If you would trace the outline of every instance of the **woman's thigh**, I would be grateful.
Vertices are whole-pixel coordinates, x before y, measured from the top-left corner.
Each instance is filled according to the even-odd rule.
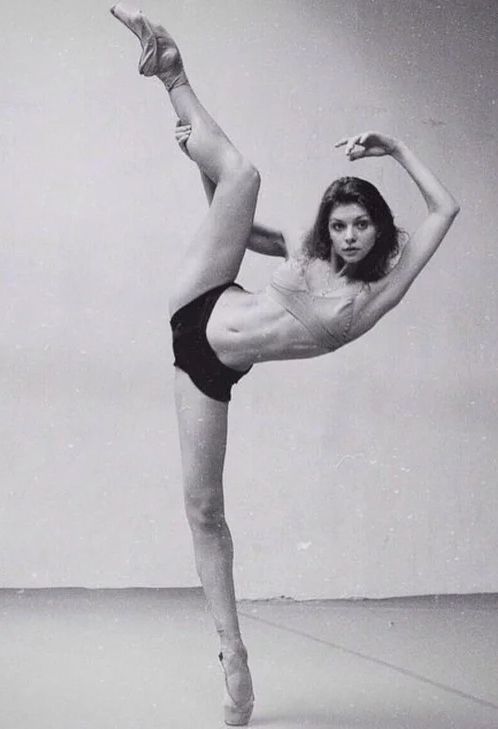
[[[187,374],[179,368],[175,368],[175,397],[177,412],[186,500],[209,502],[210,507],[223,508],[222,480],[227,438],[228,403],[215,400],[203,394],[192,382]]]
[[[181,263],[175,286],[170,298],[170,310],[171,314],[209,289],[230,281],[234,281],[238,274],[252,228],[259,187],[259,175],[253,167],[246,165],[235,174],[219,183],[217,187],[209,210],[202,224],[191,242]]]

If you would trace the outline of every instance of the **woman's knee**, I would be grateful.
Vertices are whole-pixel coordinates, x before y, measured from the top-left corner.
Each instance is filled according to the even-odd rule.
[[[261,183],[260,173],[253,163],[233,148],[228,153],[224,167],[224,173],[220,182],[235,184],[242,186],[249,191],[257,194]]]
[[[185,506],[187,518],[192,531],[214,532],[218,531],[225,525],[225,518],[222,498],[212,494],[190,494],[187,492],[185,496]]]
[[[243,211],[243,215],[238,220],[244,219],[248,213],[252,218],[257,200],[261,181],[259,171],[250,161],[242,157],[231,168],[230,170],[220,181],[217,192],[219,196],[218,200],[231,201],[229,210],[235,205],[239,211]]]
[[[253,193],[257,194],[259,191],[261,180],[260,174],[257,168],[247,158],[242,158],[238,170],[238,176],[242,183],[250,189]]]

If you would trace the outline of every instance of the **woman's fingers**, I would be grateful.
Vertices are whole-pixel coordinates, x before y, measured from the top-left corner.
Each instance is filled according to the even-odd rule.
[[[353,161],[360,158],[365,156],[367,153],[367,149],[366,151],[365,147],[358,143],[356,143],[351,150],[348,156],[349,156],[350,160]]]
[[[177,137],[177,141],[179,145],[184,149],[188,141],[189,137],[184,135],[184,136]]]
[[[348,156],[350,156],[357,144],[360,138],[360,135],[354,135],[356,136],[350,138],[346,146],[345,153]]]
[[[192,129],[191,125],[185,124],[180,123],[182,122],[177,122],[175,129],[175,137],[177,142],[183,151],[188,154],[187,150],[186,145],[189,139]]]
[[[390,153],[392,145],[391,139],[377,132],[371,131],[367,131],[354,136],[343,138],[336,143],[335,147],[345,146],[345,154],[352,161],[363,157],[382,156]]]
[[[372,133],[370,132],[366,132],[362,134],[361,134],[359,138],[359,143],[363,146],[367,146],[369,139],[372,135]]]
[[[361,143],[361,137],[364,135],[353,135],[355,136],[343,138],[333,145],[337,148],[345,145],[345,154],[351,159],[355,159],[364,155],[365,149]]]
[[[189,139],[193,127],[189,124],[182,123],[179,119],[176,124],[175,131],[175,138],[181,150],[189,157],[190,157],[187,147],[187,143]]]
[[[177,122],[175,129],[175,136],[177,139],[181,136],[185,135],[189,136],[192,130],[192,129],[191,125],[187,124],[182,124],[181,122]]]
[[[338,147],[346,145],[348,147],[353,144],[354,144],[355,140],[359,139],[360,135],[354,135],[356,136],[346,137],[342,138],[342,139],[335,143],[334,147],[338,148]]]

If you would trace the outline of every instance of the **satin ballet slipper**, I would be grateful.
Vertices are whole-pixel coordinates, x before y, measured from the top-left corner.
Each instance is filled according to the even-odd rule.
[[[253,711],[254,699],[251,676],[247,664],[247,653],[225,651],[218,656],[224,672],[225,680],[224,703],[223,702],[225,724],[232,726],[244,726],[248,724]],[[233,697],[241,694],[247,698],[237,700]]]
[[[127,11],[118,3],[112,7],[110,12],[115,17],[137,36],[142,46],[142,52],[139,62],[139,73],[147,77],[154,76],[159,77],[169,91],[180,85],[188,83],[179,49],[171,36],[162,26],[154,24],[140,11]]]

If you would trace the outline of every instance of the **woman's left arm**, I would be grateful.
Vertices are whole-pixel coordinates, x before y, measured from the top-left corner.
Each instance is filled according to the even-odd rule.
[[[426,217],[405,246],[398,262],[385,279],[395,298],[401,298],[438,248],[460,209],[458,203],[451,194],[426,165],[403,143],[396,140],[391,155],[407,172],[417,185],[426,203],[428,212]]]
[[[451,194],[424,163],[402,142],[392,137],[376,132],[365,133],[341,140],[335,146],[345,146],[346,155],[353,161],[362,157],[390,155],[404,168],[417,185],[426,203],[428,210],[427,216],[405,246],[399,260],[392,270],[378,283],[378,291],[386,310],[397,304],[437,249],[459,211],[459,205]]]

